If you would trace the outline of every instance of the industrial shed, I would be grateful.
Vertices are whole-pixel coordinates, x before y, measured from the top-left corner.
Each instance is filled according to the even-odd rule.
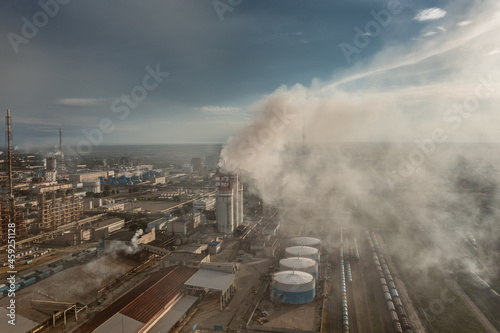
[[[101,333],[128,332],[168,332],[185,314],[197,301],[196,297],[184,295],[184,283],[195,273],[194,269],[183,266],[172,266],[154,273],[151,277],[114,302],[89,321],[77,328],[73,333],[80,333],[97,332]]]
[[[205,291],[206,289],[213,291],[220,292],[220,305],[221,311],[228,302],[235,290],[234,286],[235,274],[211,269],[199,269],[189,280],[185,282],[185,289],[188,294],[196,294],[200,291]]]

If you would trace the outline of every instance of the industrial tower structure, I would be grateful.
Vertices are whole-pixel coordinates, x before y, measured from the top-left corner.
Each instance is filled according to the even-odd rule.
[[[218,231],[222,233],[229,234],[233,233],[238,226],[242,224],[243,220],[243,184],[239,182],[238,175],[237,173],[230,173],[218,172],[215,177],[216,195],[216,216]]]
[[[7,155],[5,161],[5,167],[7,172],[8,190],[7,198],[3,198],[1,202],[0,217],[1,244],[5,244],[10,236],[11,237],[15,235],[16,240],[18,240],[26,234],[26,229],[24,224],[24,220],[22,212],[16,209],[15,198],[13,192],[12,159],[12,143],[10,110],[7,110],[6,123]],[[15,225],[15,234],[13,231],[12,225]]]
[[[64,174],[65,169],[65,162],[63,149],[62,140],[62,128],[60,128],[60,143],[59,147],[60,149],[60,170],[60,174]]]

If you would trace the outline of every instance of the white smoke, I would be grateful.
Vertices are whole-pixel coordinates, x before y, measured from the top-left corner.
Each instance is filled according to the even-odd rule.
[[[113,253],[118,254],[116,253],[133,254],[137,252],[140,251],[140,247],[138,241],[140,237],[144,233],[142,229],[138,229],[135,233],[131,240],[130,239],[130,244],[120,241],[113,241],[106,249],[106,253],[108,254]]]
[[[354,219],[348,206],[355,204],[375,224],[393,227],[411,226],[403,211],[413,219],[419,220],[437,246],[421,252],[418,258],[418,265],[436,264],[456,255],[454,240],[448,228],[463,228],[474,233],[478,242],[493,246],[498,240],[497,210],[486,216],[478,198],[462,190],[464,179],[474,179],[476,186],[487,188],[490,181],[470,172],[478,161],[493,165],[500,163],[487,145],[480,149],[458,151],[449,142],[499,142],[500,77],[497,65],[500,61],[500,53],[491,52],[498,48],[498,32],[500,28],[500,7],[495,1],[483,1],[463,16],[472,24],[458,25],[452,16],[442,19],[439,24],[447,29],[447,33],[415,41],[404,46],[386,47],[368,62],[358,64],[328,82],[315,81],[309,86],[281,87],[253,106],[253,121],[228,141],[222,152],[222,166],[228,171],[238,172],[251,180],[251,189],[261,196],[266,204],[290,207],[299,211],[291,222],[306,224],[303,217],[313,204],[328,213],[333,225],[352,224]],[[500,201],[496,189],[492,188],[485,195],[485,200],[494,205]],[[393,142],[389,145],[334,144],[340,142]],[[305,149],[301,146],[304,132],[306,139]],[[498,258],[489,258],[493,267]]]

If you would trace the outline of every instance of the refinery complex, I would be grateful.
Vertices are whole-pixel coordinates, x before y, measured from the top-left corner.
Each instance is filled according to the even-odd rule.
[[[303,197],[293,205],[285,199],[290,177],[281,177],[277,191],[285,191],[271,204],[252,190],[252,179],[219,167],[212,156],[192,158],[162,167],[153,167],[154,160],[143,161],[133,157],[115,156],[98,157],[100,166],[89,167],[83,159],[78,161],[62,152],[62,148],[37,154],[14,151],[9,144],[5,155],[5,187],[2,204],[1,253],[3,261],[0,306],[3,316],[9,316],[15,296],[15,326],[10,332],[258,332],[393,332],[400,333],[440,331],[451,323],[439,317],[447,316],[441,307],[461,311],[471,329],[484,328],[484,332],[495,332],[499,307],[498,280],[466,269],[460,260],[435,265],[423,274],[408,256],[419,256],[421,249],[433,248],[426,225],[416,222],[401,227],[376,222],[362,207],[373,205],[353,195],[330,208],[321,201]],[[457,230],[453,247],[462,257],[483,262],[486,248],[476,241],[472,232]],[[395,208],[390,204],[377,213],[380,221],[394,219],[385,210]],[[424,274],[436,284],[434,289],[420,281]],[[368,155],[360,159],[359,154],[352,160],[361,163],[372,160]],[[398,201],[398,193],[387,194],[386,200]],[[331,209],[342,213],[342,219],[331,217]],[[409,221],[413,218],[408,210],[408,215],[397,215]],[[7,129],[10,138],[10,116],[8,112]],[[63,144],[61,130],[59,144]]]

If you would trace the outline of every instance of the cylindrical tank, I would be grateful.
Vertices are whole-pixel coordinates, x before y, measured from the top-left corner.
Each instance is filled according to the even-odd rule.
[[[315,281],[314,276],[306,272],[298,271],[283,271],[274,274],[273,277],[271,292],[271,300],[278,301],[287,304],[304,304],[313,301],[315,296]]]
[[[313,247],[305,246],[294,246],[292,247],[287,247],[285,251],[285,255],[287,258],[292,257],[302,257],[309,258],[315,260],[319,262],[320,260],[320,255],[319,250]]]
[[[293,245],[300,246],[308,246],[320,249],[321,244],[321,240],[313,237],[295,237],[297,238],[293,238],[290,240]]]
[[[291,258],[280,259],[280,270],[283,271],[290,270],[294,270],[301,271],[309,273],[314,276],[317,281],[318,275],[318,265],[317,261],[309,258],[297,257],[289,257]]]

